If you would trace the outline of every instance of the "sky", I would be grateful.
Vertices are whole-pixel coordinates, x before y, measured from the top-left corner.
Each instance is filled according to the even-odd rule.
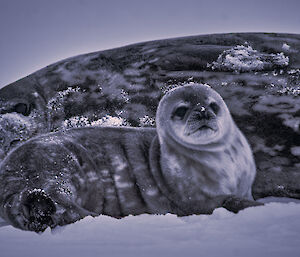
[[[0,88],[50,64],[68,57],[90,52],[113,48],[139,42],[176,37],[216,33],[239,32],[273,32],[300,33],[300,0],[294,0],[208,0],[186,0],[182,1],[171,0],[64,0],[0,0]]]

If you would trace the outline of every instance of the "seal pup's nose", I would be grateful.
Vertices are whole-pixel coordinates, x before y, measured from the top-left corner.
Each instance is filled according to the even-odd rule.
[[[210,110],[206,107],[204,106],[197,106],[196,110],[195,110],[197,113],[197,115],[200,120],[204,119],[208,120],[215,117],[216,115]]]

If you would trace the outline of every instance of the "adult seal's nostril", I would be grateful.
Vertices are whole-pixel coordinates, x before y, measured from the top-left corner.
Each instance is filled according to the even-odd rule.
[[[27,225],[29,229],[38,232],[44,231],[47,227],[52,225],[53,223],[51,216],[56,212],[56,208],[54,203],[50,197],[43,190],[39,189],[35,189],[28,192],[23,196],[22,206],[23,216],[27,219],[28,223]]]

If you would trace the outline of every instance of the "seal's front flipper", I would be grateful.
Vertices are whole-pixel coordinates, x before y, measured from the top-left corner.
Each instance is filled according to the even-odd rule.
[[[222,205],[222,207],[232,212],[237,213],[241,210],[242,210],[249,207],[260,206],[265,205],[262,203],[251,200],[244,199],[232,196],[228,196],[224,201]]]
[[[53,201],[43,190],[39,189],[35,189],[28,192],[23,195],[22,203],[22,209],[24,217],[27,221],[27,226],[28,230],[31,230],[37,232],[42,232],[49,226],[51,227],[54,223],[52,216],[56,211],[55,205]]]

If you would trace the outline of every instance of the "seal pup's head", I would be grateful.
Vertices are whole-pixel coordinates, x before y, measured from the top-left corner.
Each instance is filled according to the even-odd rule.
[[[162,144],[167,141],[169,143],[171,142],[179,144],[191,149],[200,150],[206,149],[204,150],[214,149],[223,145],[226,138],[230,135],[232,128],[232,119],[228,109],[221,96],[209,86],[200,84],[193,84],[175,88],[168,92],[161,100],[158,107],[156,117],[157,129],[160,142]]]

